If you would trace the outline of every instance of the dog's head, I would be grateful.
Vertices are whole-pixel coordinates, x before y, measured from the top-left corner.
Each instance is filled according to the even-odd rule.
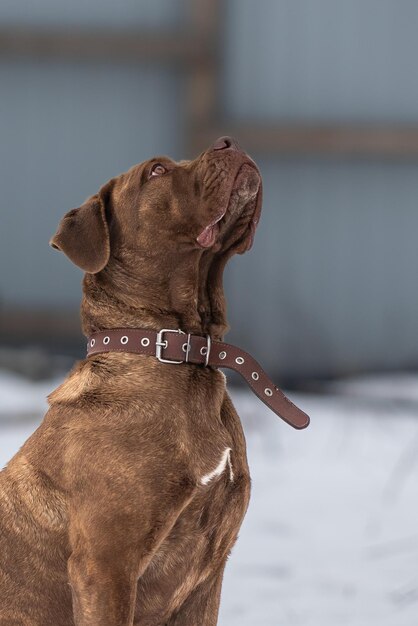
[[[50,244],[62,251],[85,272],[82,312],[83,326],[86,334],[107,324],[123,325],[148,324],[177,324],[190,332],[209,332],[220,338],[227,329],[225,301],[223,294],[222,277],[225,264],[232,254],[245,252],[251,245],[261,209],[261,178],[255,163],[229,137],[223,137],[193,161],[176,162],[166,157],[155,158],[133,167],[127,172],[111,180],[81,206],[65,214]]]
[[[261,179],[256,165],[238,146],[234,140],[224,137],[193,161],[176,162],[166,157],[153,158],[112,179],[80,207],[69,211],[64,217],[50,243],[55,248],[62,251],[77,265],[87,273],[95,274],[103,270],[114,256],[121,258],[125,249],[139,258],[155,257],[156,253],[171,260],[189,253],[210,251],[214,254],[244,252],[251,247],[261,208]]]

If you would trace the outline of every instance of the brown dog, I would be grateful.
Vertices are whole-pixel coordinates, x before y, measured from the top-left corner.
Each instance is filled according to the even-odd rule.
[[[0,626],[215,626],[217,619],[223,571],[248,505],[251,488],[242,426],[225,388],[225,377],[216,369],[193,364],[167,365],[154,358],[120,351],[95,355],[77,364],[63,384],[49,396],[50,408],[43,422],[0,475]],[[222,283],[224,264],[233,253],[243,253],[251,244],[261,205],[261,180],[254,162],[229,138],[222,138],[194,161],[176,163],[165,157],[148,161],[113,179],[81,207],[66,213],[51,243],[86,272],[83,283],[82,324],[84,333],[113,328],[177,329],[221,339],[227,328]]]

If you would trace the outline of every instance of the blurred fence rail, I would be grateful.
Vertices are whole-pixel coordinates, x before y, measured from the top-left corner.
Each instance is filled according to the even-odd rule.
[[[9,59],[53,60],[80,61],[114,61],[136,63],[140,62],[169,63],[181,63],[188,65],[205,61],[212,50],[205,50],[205,41],[190,33],[151,32],[147,30],[141,31],[92,29],[52,29],[9,27],[2,26],[0,30],[0,56]]]

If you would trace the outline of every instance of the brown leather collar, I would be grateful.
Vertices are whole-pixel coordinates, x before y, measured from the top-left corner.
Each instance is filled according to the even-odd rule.
[[[230,344],[217,341],[211,341],[209,336],[187,334],[180,330],[164,329],[157,331],[145,329],[113,329],[94,333],[88,338],[87,351],[88,357],[105,352],[128,352],[156,357],[160,362],[175,364],[189,363],[218,368],[230,368],[241,374],[256,395],[275,413],[290,425],[297,429],[302,429],[308,427],[310,420],[309,416],[290,401],[281,390],[276,387],[253,357],[244,351]]]

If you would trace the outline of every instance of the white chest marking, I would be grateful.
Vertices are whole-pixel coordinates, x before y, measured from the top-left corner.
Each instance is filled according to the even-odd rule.
[[[233,481],[234,477],[230,454],[231,454],[231,448],[226,448],[222,455],[221,459],[219,463],[216,468],[201,478],[201,484],[206,485],[213,479],[219,477],[225,470],[228,465],[229,471],[229,477],[231,482]]]

